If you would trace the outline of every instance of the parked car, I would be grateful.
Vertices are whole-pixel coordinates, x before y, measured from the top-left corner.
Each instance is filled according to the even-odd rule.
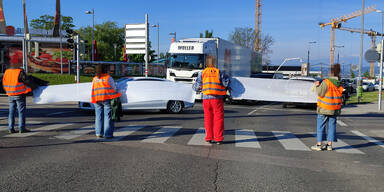
[[[374,84],[375,90],[379,90],[379,85],[380,87],[379,82],[377,82]],[[382,91],[384,89],[384,85],[382,85]]]
[[[363,87],[363,91],[369,91],[367,92],[371,91],[374,91],[375,88],[373,83],[369,82],[363,82],[362,89]]]
[[[119,90],[120,92],[124,92],[121,98],[122,102],[122,110],[148,110],[157,109],[166,111],[170,113],[181,113],[184,109],[193,107],[194,103],[195,102],[191,102],[179,100],[173,100],[173,97],[176,95],[187,98],[191,97],[192,93],[186,92],[187,93],[180,92],[180,87],[185,88],[187,85],[160,78],[146,77],[133,77],[131,78],[125,77],[116,81],[116,87],[126,89],[126,91]],[[79,102],[79,108],[86,110],[94,110],[93,104],[88,102]],[[156,93],[158,95],[155,98]],[[152,85],[154,86],[147,86]]]
[[[254,73],[256,74],[251,74],[251,76],[249,77],[254,78],[261,78],[276,79],[283,79],[283,74],[279,73]]]

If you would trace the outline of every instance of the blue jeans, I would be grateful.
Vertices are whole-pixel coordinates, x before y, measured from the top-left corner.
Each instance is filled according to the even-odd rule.
[[[105,100],[107,101],[98,102],[94,104],[95,108],[95,128],[96,136],[112,137],[113,135],[114,127],[114,123],[112,119],[111,104],[111,100]]]
[[[336,116],[323,115],[319,114],[318,113],[317,120],[317,141],[320,142],[324,141],[326,129],[326,125],[328,124],[327,137],[327,141],[330,142],[337,142],[336,133],[336,120],[337,122]]]
[[[14,130],[15,121],[15,117],[16,109],[17,107],[18,115],[18,125],[19,131],[23,131],[25,128],[25,121],[26,101],[26,97],[23,93],[23,95],[11,96],[8,97],[9,105],[9,114],[8,121],[9,127],[8,125],[8,130]]]

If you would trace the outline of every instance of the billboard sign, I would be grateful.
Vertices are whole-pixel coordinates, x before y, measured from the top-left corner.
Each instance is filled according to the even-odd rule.
[[[143,23],[144,24],[126,24],[125,29],[125,50],[126,54],[145,54],[146,52],[147,31],[147,24]]]

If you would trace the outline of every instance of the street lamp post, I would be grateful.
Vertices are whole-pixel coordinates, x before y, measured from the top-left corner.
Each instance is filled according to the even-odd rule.
[[[382,14],[381,34],[381,46],[380,67],[379,72],[380,70],[379,79],[379,95],[378,106],[378,110],[381,111],[382,109],[382,94],[383,76],[383,59],[384,55],[383,44],[384,46],[383,34],[384,16],[384,11],[382,10],[379,10],[375,11]]]
[[[92,45],[91,49],[92,47],[91,54],[92,54],[91,56],[92,60],[91,60],[93,64],[94,58],[94,42],[93,44],[94,38],[94,12],[95,14],[94,9],[91,10],[93,11],[87,11],[84,13],[88,14],[92,14],[92,40],[91,45],[92,43],[91,47]]]
[[[309,76],[310,74],[310,58],[309,60],[310,56],[309,57],[310,53],[310,44],[314,44],[317,42],[315,41],[312,41],[308,42],[308,48],[307,57],[308,71]]]
[[[360,41],[360,49],[359,66],[359,71],[357,85],[357,99],[359,104],[361,99],[362,93],[362,73],[363,55],[363,48],[364,30],[364,17],[365,13],[364,12],[365,4],[365,0],[362,0],[361,19],[361,24]]]
[[[156,27],[157,29],[157,63],[159,63],[160,54],[159,49],[159,23],[155,24],[157,25],[152,25],[152,27]]]
[[[113,43],[114,51],[114,60],[117,61],[116,53],[117,43]],[[115,75],[118,75],[117,64],[115,64]]]
[[[176,32],[173,32],[169,33],[169,35],[173,35],[174,37],[174,41],[176,42],[177,41],[176,36]]]

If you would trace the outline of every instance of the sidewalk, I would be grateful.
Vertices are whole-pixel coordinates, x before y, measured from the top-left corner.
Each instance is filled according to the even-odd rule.
[[[345,114],[351,115],[366,114],[377,114],[384,115],[384,111],[383,113],[384,108],[384,104],[383,104],[381,113],[378,110],[378,102],[375,102],[371,103],[354,104],[350,104],[342,108],[342,115]]]

